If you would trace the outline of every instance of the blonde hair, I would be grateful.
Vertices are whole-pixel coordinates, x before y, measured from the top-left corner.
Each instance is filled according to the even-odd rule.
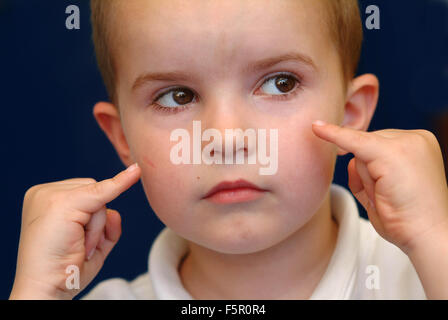
[[[328,24],[327,25],[330,37],[333,40],[340,57],[344,78],[346,83],[352,79],[356,74],[361,52],[363,37],[363,28],[358,4],[358,0],[323,0],[326,2],[327,20]]]
[[[360,57],[363,35],[362,24],[357,0],[321,0],[325,7],[327,27],[331,39],[333,40],[339,55],[344,79],[346,84],[353,78],[356,72]],[[91,11],[92,35],[98,66],[110,99],[113,104],[117,105],[116,86],[116,65],[111,51],[112,43],[111,32],[114,10],[118,0],[90,0]]]
[[[113,13],[113,8],[116,3],[116,0],[90,0],[92,32],[92,38],[93,42],[98,66],[111,102],[115,104],[117,103],[116,88],[116,71],[115,62],[113,58],[111,47],[112,38],[111,37],[112,21],[111,17]]]

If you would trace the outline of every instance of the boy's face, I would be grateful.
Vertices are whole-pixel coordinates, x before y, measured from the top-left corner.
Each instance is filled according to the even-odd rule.
[[[216,251],[228,253],[248,253],[265,249],[280,242],[307,223],[321,207],[333,178],[336,148],[316,137],[311,130],[311,122],[318,119],[340,124],[344,116],[345,93],[339,57],[328,35],[320,2],[314,0],[302,1],[235,0],[221,1],[199,0],[191,1],[175,0],[163,1],[129,0],[121,2],[113,22],[116,34],[114,52],[117,63],[117,90],[123,130],[132,160],[137,161],[142,169],[142,183],[150,204],[163,223],[185,238]],[[187,164],[175,165],[170,160],[171,148],[179,142],[170,140],[171,131],[184,127],[193,137],[192,126],[193,120],[201,121],[202,130],[214,128],[224,134],[224,129],[268,129],[278,129],[278,169],[275,175],[259,175],[260,164],[228,165]],[[229,204],[216,203],[202,198],[210,189],[222,181],[232,181],[244,179],[267,191],[255,200]],[[136,79],[148,73],[179,72],[189,79],[140,81],[133,89]],[[288,54],[303,58],[286,60],[251,71],[248,66],[265,59],[283,56]],[[152,102],[160,93],[182,87],[184,95],[166,94],[156,101],[159,105],[176,109],[171,112],[155,108]],[[282,78],[285,73],[292,76],[286,83],[286,91],[268,79],[275,76]]]

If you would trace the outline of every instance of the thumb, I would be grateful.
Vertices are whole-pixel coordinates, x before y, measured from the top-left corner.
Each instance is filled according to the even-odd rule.
[[[99,256],[104,261],[118,241],[121,235],[121,217],[118,211],[111,209],[107,209],[106,222],[104,232],[104,238],[98,244],[92,258],[93,259],[95,255]]]
[[[348,169],[349,187],[354,195],[363,206],[366,210],[370,210],[375,207],[368,195],[362,179],[358,171],[356,164],[356,159],[355,157],[350,160],[348,165]]]
[[[378,233],[382,234],[382,226],[378,217],[378,215],[375,207],[368,196],[366,190],[363,185],[362,180],[356,168],[355,158],[352,158],[348,165],[349,187],[351,191],[358,201],[360,202],[367,212],[370,221]]]
[[[89,260],[94,252],[101,239],[104,234],[104,229],[106,224],[107,214],[107,210],[105,206],[102,209],[92,215],[90,220],[85,227],[85,245],[86,259]]]
[[[111,251],[117,243],[121,235],[122,228],[121,227],[121,217],[118,211],[111,209],[107,209],[106,218],[106,222],[102,237],[97,245],[93,254],[89,260],[85,261],[83,270],[85,277],[83,281],[86,285],[91,282],[103,266],[104,262]]]
[[[348,169],[348,177],[349,181],[348,184],[351,191],[358,201],[367,209],[366,195],[362,180],[359,174],[356,169],[356,167],[355,158],[352,158],[349,162],[347,169]]]

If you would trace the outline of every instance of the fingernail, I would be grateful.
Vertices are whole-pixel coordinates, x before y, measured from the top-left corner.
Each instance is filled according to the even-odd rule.
[[[138,168],[138,163],[135,163],[133,164],[126,169],[128,170],[126,171],[131,172]]]
[[[93,255],[95,251],[95,248],[92,248],[89,253],[87,257],[87,260],[90,260]]]
[[[327,124],[325,121],[319,120],[317,120],[312,123],[318,126],[323,126]]]

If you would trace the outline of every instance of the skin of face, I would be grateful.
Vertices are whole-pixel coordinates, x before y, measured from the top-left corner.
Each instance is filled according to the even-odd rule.
[[[273,251],[294,238],[305,242],[304,247],[329,250],[330,246],[321,243],[330,240],[325,234],[331,223],[329,188],[333,178],[336,157],[345,152],[313,135],[311,122],[318,119],[361,130],[367,130],[377,102],[378,84],[374,75],[365,75],[355,78],[345,88],[339,55],[325,28],[320,2],[312,0],[296,1],[241,0],[213,1],[198,0],[190,1],[175,0],[163,1],[129,0],[117,7],[115,21],[114,55],[117,62],[117,91],[119,111],[111,103],[99,102],[94,109],[95,117],[113,144],[126,166],[138,161],[142,171],[141,181],[150,205],[163,223],[191,243],[192,248],[201,249],[216,257],[236,254],[240,258]],[[202,130],[214,128],[222,132],[233,128],[278,130],[278,169],[276,174],[263,176],[258,173],[261,164],[225,165],[187,164],[175,165],[170,160],[170,150],[177,142],[169,141],[172,130],[183,128],[192,134],[193,120],[201,120]],[[245,203],[229,204],[215,204],[201,198],[217,183],[244,179],[268,191],[259,199]],[[154,108],[153,100],[162,92],[179,87],[191,90],[195,97],[180,112],[166,112]],[[191,79],[147,81],[132,89],[136,79],[149,72],[169,72],[178,71],[189,75]],[[309,61],[288,60],[254,71],[244,69],[251,63],[290,53],[298,53]],[[299,79],[285,100],[275,98],[285,93],[267,80],[271,77],[285,73]],[[177,105],[171,95],[165,95],[158,103]]]

